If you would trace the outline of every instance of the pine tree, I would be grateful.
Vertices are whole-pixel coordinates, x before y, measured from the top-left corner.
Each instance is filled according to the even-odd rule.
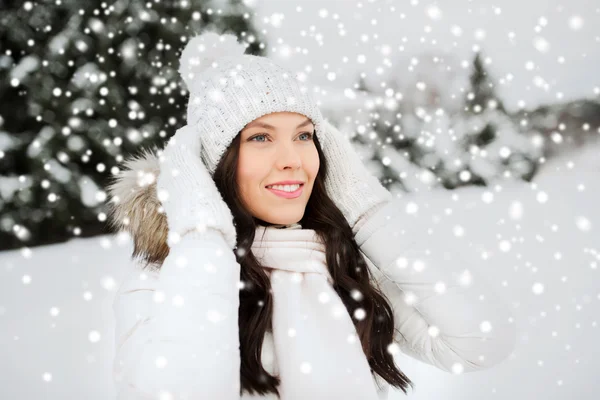
[[[542,150],[533,143],[530,137],[523,134],[508,114],[502,102],[496,94],[495,83],[484,64],[481,53],[477,52],[473,61],[472,72],[470,76],[470,87],[464,100],[465,106],[463,112],[455,117],[453,129],[460,138],[460,144],[468,158],[464,158],[464,167],[456,176],[450,177],[451,185],[459,185],[473,183],[487,185],[494,181],[505,179],[516,179],[531,180],[537,170],[537,163],[542,154]]]
[[[364,73],[360,74],[362,75],[359,75],[358,81],[356,85],[355,86],[355,90],[363,92],[372,92],[371,88],[367,85],[364,75]]]
[[[496,95],[495,90],[495,85],[492,79],[482,61],[480,52],[477,52],[472,64],[472,71],[470,77],[470,91],[467,95],[465,101],[466,106],[465,111],[476,114],[487,108],[492,108],[501,112],[506,113],[503,103]]]
[[[184,123],[188,95],[177,71],[179,55],[188,38],[208,28],[233,33],[250,45],[245,53],[263,55],[263,40],[251,25],[250,10],[239,0],[221,1],[170,1],[122,0],[109,4],[102,0],[46,2],[21,2],[0,0],[0,102],[3,106],[0,117],[0,250],[62,241],[74,236],[90,236],[105,232],[107,205],[103,189],[125,155],[138,152],[142,147],[160,146]]]
[[[531,180],[537,170],[538,159],[542,156],[542,149],[535,145],[530,135],[523,133],[508,114],[496,92],[495,83],[488,71],[482,55],[478,52],[474,57],[472,71],[464,73],[457,60],[447,54],[423,54],[410,58],[409,74],[404,71],[399,75],[389,77],[385,85],[385,93],[373,92],[367,134],[356,135],[355,142],[370,149],[372,154],[368,161],[372,165],[376,165],[377,176],[389,190],[416,191],[441,185],[448,190],[468,185],[485,186],[496,180],[509,178]],[[460,94],[467,88],[464,99]]]
[[[416,191],[444,184],[446,173],[443,169],[452,167],[447,164],[447,159],[454,156],[456,146],[450,137],[450,116],[462,108],[462,101],[455,94],[467,79],[458,66],[458,62],[452,55],[444,54],[424,53],[396,64],[409,64],[409,72],[402,71],[398,76],[391,76],[386,80],[385,94],[380,94],[373,102],[375,106],[371,114],[371,127],[376,134],[376,138],[371,145],[375,148],[373,158],[380,162],[378,177],[390,190]]]

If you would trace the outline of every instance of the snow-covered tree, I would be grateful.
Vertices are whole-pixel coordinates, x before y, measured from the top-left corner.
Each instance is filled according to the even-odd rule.
[[[530,180],[537,170],[538,160],[543,154],[538,141],[533,140],[533,135],[523,133],[514,121],[506,112],[501,100],[496,96],[494,83],[480,54],[476,53],[471,70],[463,68],[455,57],[449,54],[423,53],[398,62],[400,67],[408,64],[407,72],[399,67],[388,79],[382,93],[372,93],[370,120],[366,127],[359,127],[356,142],[372,149],[371,162],[382,182],[389,188],[393,187],[408,191],[416,191],[440,185],[448,189],[469,185],[487,185],[496,180],[508,178]]]
[[[487,185],[495,181],[505,179],[521,179],[529,181],[537,171],[539,158],[543,156],[543,150],[532,134],[525,134],[507,113],[501,101],[496,94],[494,82],[487,69],[479,51],[474,58],[472,72],[470,78],[470,86],[465,97],[465,106],[463,110],[454,120],[452,129],[459,138],[460,144],[468,156],[463,159],[465,167],[455,179],[455,183],[464,182],[470,182],[474,179],[482,181]]]
[[[451,130],[451,116],[459,112],[463,105],[460,94],[469,79],[453,55],[445,53],[425,53],[398,60],[393,75],[388,78],[383,92],[374,97],[368,135],[359,135],[357,140],[364,145],[373,146],[373,164],[379,164],[379,178],[391,190],[417,191],[440,185],[446,175],[443,170],[458,153],[458,143],[454,140]]]
[[[58,2],[3,2],[0,17],[0,204],[0,249],[55,242],[74,236],[96,235],[105,229],[106,195],[102,190],[124,155],[160,144],[185,122],[187,94],[177,72],[179,54],[189,37],[208,28],[233,33],[251,45],[246,53],[263,55],[264,41],[252,26],[249,9],[240,0],[172,1],[121,0],[116,2],[64,0]]]

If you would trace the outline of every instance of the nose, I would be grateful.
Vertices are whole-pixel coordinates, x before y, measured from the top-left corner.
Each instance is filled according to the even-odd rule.
[[[277,151],[276,161],[276,165],[278,169],[284,169],[289,168],[294,169],[298,169],[302,164],[301,158],[299,153],[295,147],[295,145],[292,141],[292,143],[280,145]]]

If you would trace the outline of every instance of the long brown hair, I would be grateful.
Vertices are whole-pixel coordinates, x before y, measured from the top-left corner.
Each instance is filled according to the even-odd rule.
[[[350,226],[342,213],[327,195],[324,183],[327,165],[315,132],[314,139],[319,156],[320,166],[304,215],[300,223],[303,229],[314,229],[325,244],[327,265],[334,282],[333,287],[340,297],[351,317],[357,308],[363,308],[367,316],[360,320],[352,318],[364,352],[368,360],[372,374],[377,374],[391,385],[402,390],[406,395],[409,384],[414,389],[413,384],[404,373],[397,368],[392,355],[387,349],[392,342],[395,330],[393,311],[386,298],[371,282],[370,272],[355,240]],[[237,234],[236,258],[241,267],[241,279],[244,288],[240,290],[239,331],[241,358],[241,395],[244,390],[252,394],[257,393],[264,395],[270,392],[280,395],[277,387],[280,382],[279,377],[270,375],[263,367],[261,360],[262,345],[265,333],[271,331],[273,302],[269,277],[251,251],[257,225],[271,225],[252,216],[243,205],[236,181],[236,176],[241,134],[237,134],[217,166],[213,179],[224,200],[232,211]],[[355,298],[350,294],[356,290],[363,295]]]

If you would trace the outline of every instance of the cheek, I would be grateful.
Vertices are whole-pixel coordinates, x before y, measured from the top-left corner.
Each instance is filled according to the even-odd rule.
[[[320,162],[318,153],[315,147],[314,150],[310,155],[304,165],[307,173],[313,180],[315,179],[319,170],[320,166]]]
[[[237,182],[242,191],[252,190],[260,184],[268,172],[268,168],[262,163],[256,161],[261,159],[256,155],[254,155],[247,151],[240,151],[237,168]]]
[[[237,181],[242,193],[255,190],[261,186],[272,173],[275,164],[267,157],[263,154],[258,153],[254,153],[250,150],[246,149],[240,149],[237,168]],[[320,164],[319,155],[316,147],[314,147],[302,156],[302,162],[304,171],[310,179],[314,180],[319,170]]]

